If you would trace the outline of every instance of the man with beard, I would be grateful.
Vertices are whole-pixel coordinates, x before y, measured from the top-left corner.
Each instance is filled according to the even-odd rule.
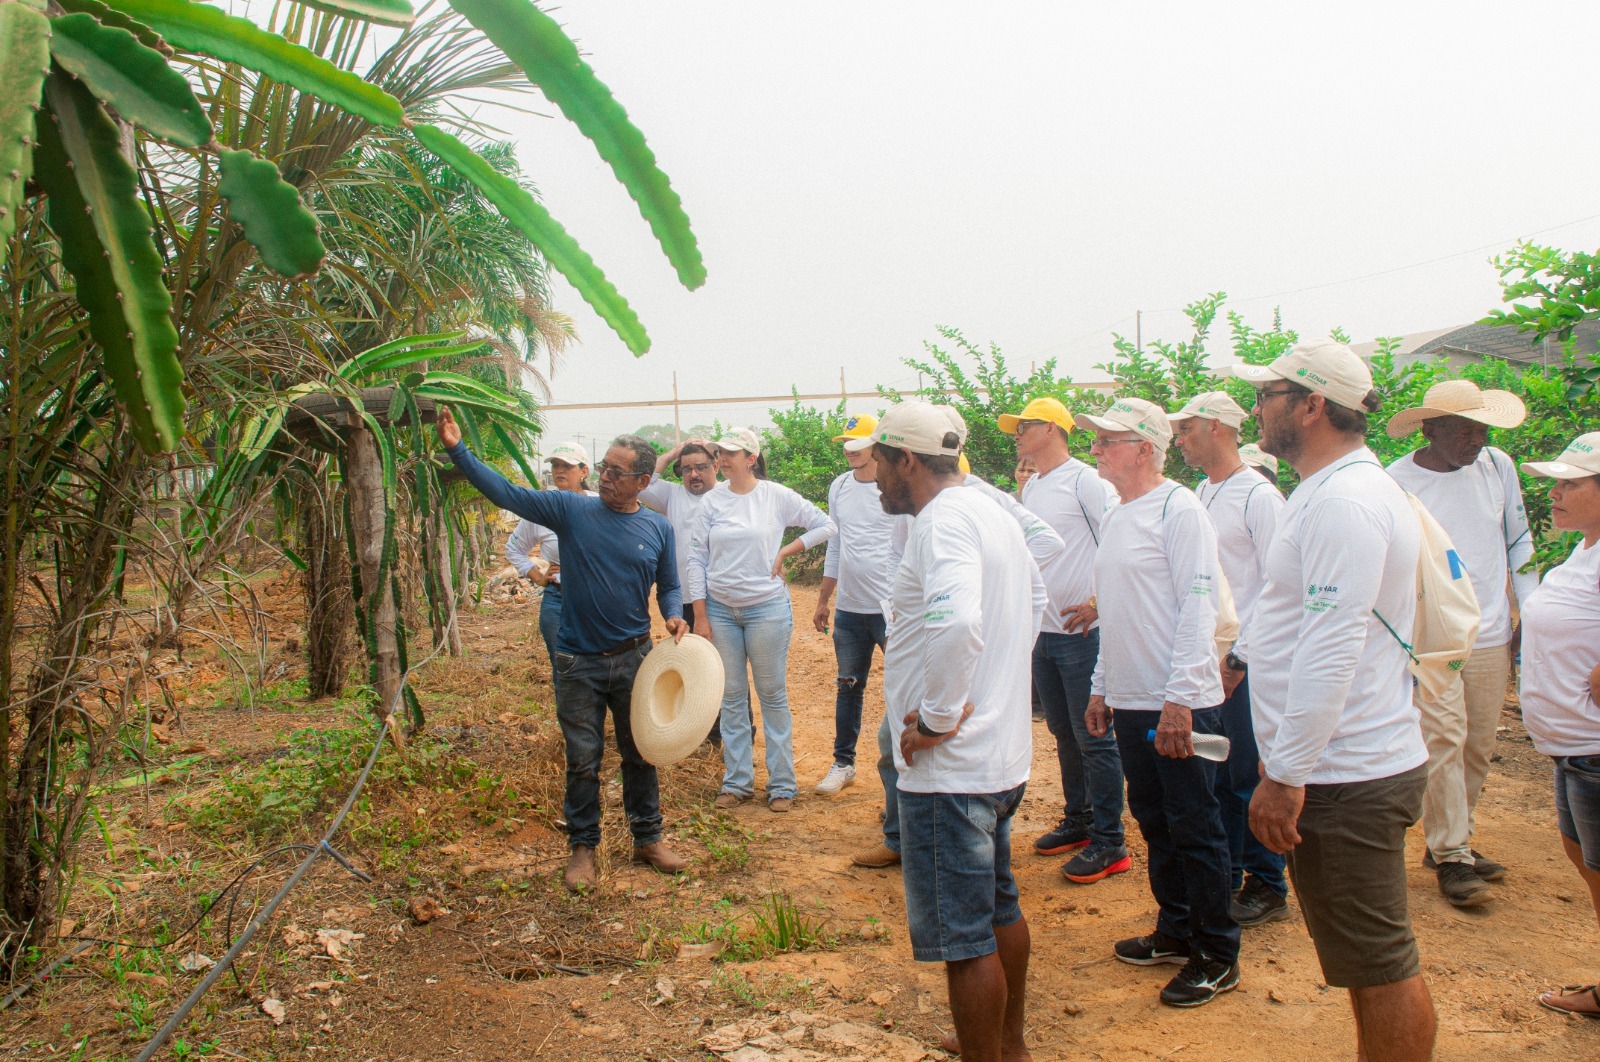
[[[1027,664],[1045,598],[1043,585],[1016,522],[979,491],[963,490],[959,461],[966,425],[952,408],[908,401],[892,408],[876,428],[874,450],[884,511],[914,516],[902,563],[896,572],[885,660],[885,698],[896,750],[906,912],[915,959],[945,962],[956,1041],[945,1045],[972,1062],[1026,1057],[1024,1020],[1029,934],[1010,867],[1010,826],[1027,784],[1031,762],[1031,729]]]
[[[639,493],[638,500],[644,506],[666,517],[673,530],[678,545],[677,556],[680,586],[687,585],[687,550],[682,547],[687,543],[690,526],[706,494],[717,486],[717,461],[711,443],[702,439],[687,439],[657,458],[651,482]],[[694,623],[692,607],[684,606],[682,616],[692,632]],[[668,468],[683,481],[677,485],[663,477]]]
[[[1388,471],[1400,485],[1416,495],[1445,530],[1465,564],[1481,611],[1479,633],[1469,659],[1452,677],[1447,693],[1436,699],[1416,691],[1429,753],[1429,776],[1423,811],[1427,850],[1423,866],[1435,870],[1439,891],[1456,907],[1476,906],[1494,897],[1490,883],[1505,878],[1506,868],[1472,849],[1473,816],[1492,760],[1499,718],[1505,703],[1511,657],[1519,649],[1520,631],[1512,624],[1508,577],[1520,605],[1538,588],[1538,574],[1520,571],[1534,553],[1515,463],[1502,451],[1486,445],[1489,427],[1514,428],[1527,416],[1522,400],[1507,390],[1482,391],[1469,380],[1451,380],[1429,387],[1420,406],[1398,412],[1385,429],[1392,438],[1404,438],[1419,429],[1427,444],[1391,464]]]
[[[1411,631],[1415,620],[1420,524],[1403,492],[1364,443],[1368,412],[1382,404],[1366,365],[1344,344],[1323,340],[1300,344],[1267,366],[1237,365],[1232,371],[1258,388],[1254,413],[1262,427],[1262,449],[1290,463],[1302,480],[1286,502],[1268,557],[1266,579],[1240,654],[1250,665],[1252,711],[1264,775],[1250,803],[1250,828],[1270,849],[1287,854],[1289,870],[1327,985],[1349,989],[1356,1022],[1358,1059],[1419,1062],[1431,1056],[1437,1026],[1408,914],[1404,847],[1406,830],[1419,818],[1429,759],[1411,689],[1407,649],[1387,630]]]
[[[635,674],[651,648],[649,594],[653,584],[668,633],[677,641],[689,630],[683,619],[672,528],[663,517],[640,506],[637,496],[653,475],[654,447],[638,436],[623,435],[613,441],[599,467],[599,496],[516,487],[469,452],[449,408],[439,407],[436,432],[455,466],[492,502],[561,535],[563,567],[569,575],[553,663],[557,715],[564,741],[567,767],[563,811],[571,852],[563,880],[575,893],[592,889],[597,881],[595,850],[599,843],[601,816],[600,780],[606,715],[609,708],[621,761],[624,807],[633,838],[633,858],[664,873],[677,873],[688,865],[664,843],[657,771],[639,752],[631,733],[631,698]]]

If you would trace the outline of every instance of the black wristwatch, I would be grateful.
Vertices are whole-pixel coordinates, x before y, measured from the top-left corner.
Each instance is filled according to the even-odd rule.
[[[921,735],[932,738],[940,738],[946,736],[947,732],[940,732],[930,729],[926,724],[919,712],[917,716],[916,730]]]
[[[1245,672],[1249,669],[1246,661],[1238,657],[1235,653],[1230,650],[1224,658],[1224,662],[1229,669],[1234,671]]]

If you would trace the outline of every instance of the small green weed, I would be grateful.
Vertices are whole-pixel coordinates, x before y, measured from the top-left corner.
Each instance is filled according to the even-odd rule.
[[[686,818],[679,826],[680,835],[699,841],[703,844],[715,870],[730,871],[742,869],[748,864],[750,857],[748,845],[755,835],[728,815],[712,810],[697,810]]]
[[[765,953],[777,953],[831,947],[835,941],[825,933],[826,919],[813,919],[802,913],[787,890],[769,892],[765,902],[755,911],[753,932],[754,944]]]

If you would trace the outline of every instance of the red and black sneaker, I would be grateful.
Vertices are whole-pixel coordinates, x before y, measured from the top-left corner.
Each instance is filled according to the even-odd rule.
[[[1034,850],[1038,856],[1053,856],[1063,854],[1088,845],[1090,841],[1088,825],[1068,818],[1063,817],[1057,826],[1034,841]]]
[[[1094,883],[1115,874],[1126,872],[1132,868],[1131,857],[1124,845],[1109,845],[1092,842],[1062,867],[1061,873],[1068,880],[1081,884]]]

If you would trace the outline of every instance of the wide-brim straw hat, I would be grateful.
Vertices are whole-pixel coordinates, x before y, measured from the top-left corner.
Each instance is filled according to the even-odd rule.
[[[679,643],[669,638],[657,643],[641,664],[635,676],[631,701],[631,732],[640,754],[653,765],[664,766],[683,759],[704,741],[718,715],[724,689],[724,669],[718,652],[708,639],[687,633]]]
[[[1522,400],[1511,392],[1500,390],[1482,390],[1470,380],[1451,380],[1432,385],[1425,394],[1422,405],[1401,411],[1391,418],[1386,429],[1391,438],[1401,439],[1418,430],[1423,421],[1442,416],[1459,416],[1498,428],[1513,428],[1521,424],[1527,415]]]

